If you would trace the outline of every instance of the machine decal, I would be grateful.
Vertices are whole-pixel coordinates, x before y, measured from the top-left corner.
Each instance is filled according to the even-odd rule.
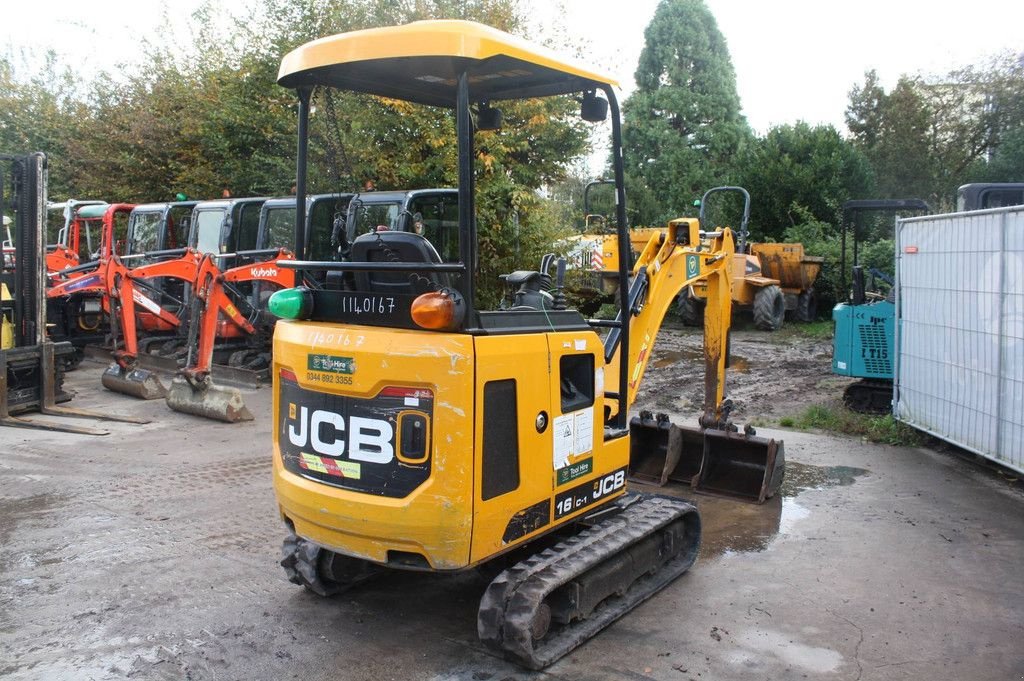
[[[700,273],[700,260],[698,255],[692,254],[687,254],[685,264],[686,278],[689,279],[696,278]]]
[[[132,297],[135,302],[154,314],[158,314],[161,310],[160,306],[151,299],[140,292],[136,289],[132,289]]]
[[[593,450],[594,426],[594,416],[592,406],[588,408],[558,416],[553,420],[553,465],[555,470],[560,470],[568,466],[570,457],[584,454]]]
[[[431,469],[430,442],[424,442],[425,454],[422,460],[411,461],[397,457],[398,424],[400,415],[408,409],[404,402],[413,395],[418,401],[417,411],[432,419],[433,393],[421,388],[386,387],[374,398],[364,399],[304,389],[283,372],[280,376],[280,411],[278,417],[278,441],[283,464],[292,473],[317,481],[351,490],[395,498],[405,497],[429,478]]]
[[[586,507],[624,488],[626,479],[626,466],[599,478],[579,485],[555,496],[555,516],[556,520]]]
[[[590,474],[593,470],[593,458],[591,457],[557,470],[556,475],[556,485],[560,486],[580,477]]]
[[[311,371],[320,371],[339,374],[345,374],[350,375],[355,373],[355,363],[354,358],[350,357],[316,354],[311,354],[307,356],[307,368]]]
[[[510,519],[505,529],[502,539],[503,543],[507,544],[546,525],[550,522],[550,498],[544,500],[518,512]]]
[[[69,293],[100,284],[101,280],[100,275],[96,274],[73,282],[66,285],[64,290]]]
[[[338,461],[329,457],[321,457],[303,452],[300,455],[299,465],[304,469],[311,470],[324,474],[332,475],[336,477],[358,479],[361,477],[361,468],[360,464],[351,462]]]

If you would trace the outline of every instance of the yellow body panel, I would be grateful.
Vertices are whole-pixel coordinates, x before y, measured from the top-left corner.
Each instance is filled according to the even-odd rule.
[[[349,555],[386,563],[388,550],[416,552],[428,558],[432,567],[438,570],[464,568],[469,561],[472,526],[473,462],[470,455],[473,445],[473,339],[469,336],[414,332],[388,328],[350,327],[319,323],[279,321],[274,339],[274,473],[275,489],[282,514],[293,523],[298,534],[324,546]],[[431,474],[428,480],[405,498],[390,498],[338,488],[299,476],[283,468],[280,441],[287,424],[282,422],[280,375],[282,370],[293,372],[301,388],[368,399],[387,386],[417,387],[433,390],[435,407],[431,427]],[[319,379],[332,374],[307,371],[309,354],[347,357],[354,361],[351,385],[327,383]]]
[[[281,321],[276,327],[274,345],[274,480],[280,511],[299,535],[342,554],[388,564],[390,550],[421,554],[435,570],[457,570],[481,563],[597,506],[598,498],[582,507],[556,506],[560,493],[612,475],[628,464],[628,437],[604,443],[603,348],[595,331],[477,337],[370,327],[350,327],[310,322]],[[318,404],[288,402],[281,389],[282,375],[305,390],[368,401],[387,387],[426,389],[434,394],[428,453],[431,475],[404,498],[392,498],[331,485],[285,468],[281,442],[297,429],[302,408],[314,409]],[[490,381],[515,380],[516,404],[500,404],[499,415],[514,414],[518,443],[518,482],[515,488],[486,500],[483,496],[484,386]],[[563,409],[558,368],[563,356],[583,357],[588,363],[586,388],[594,398],[585,408]],[[353,369],[349,375],[310,370],[313,356],[340,359]],[[569,421],[574,429],[568,453],[556,448],[555,428]],[[328,460],[348,475],[365,475],[366,467],[343,456]],[[605,482],[599,502],[613,499],[624,491],[623,480]],[[323,473],[317,454],[311,443],[300,453]],[[545,427],[538,432],[537,416],[544,413]],[[399,466],[406,463],[396,450]],[[399,414],[421,412],[411,408]]]

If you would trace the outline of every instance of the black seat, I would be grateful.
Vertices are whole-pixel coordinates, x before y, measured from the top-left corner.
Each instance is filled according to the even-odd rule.
[[[442,263],[441,258],[432,244],[422,236],[411,232],[391,231],[382,231],[365,234],[353,240],[351,250],[351,262],[362,262]],[[416,295],[450,286],[450,276],[444,273],[410,272],[354,272],[355,289],[359,291],[386,294],[412,294]]]

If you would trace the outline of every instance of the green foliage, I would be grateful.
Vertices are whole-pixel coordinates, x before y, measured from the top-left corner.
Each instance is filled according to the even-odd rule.
[[[215,4],[204,5],[193,16],[194,33],[187,42],[203,49],[179,50],[177,40],[144,41],[142,65],[116,79],[103,74],[78,94],[73,74],[50,59],[41,74],[20,80],[7,61],[0,61],[0,140],[4,149],[44,150],[51,155],[51,195],[140,202],[169,200],[179,190],[195,198],[219,197],[225,189],[235,196],[289,195],[295,183],[296,94],[275,84],[282,56],[302,43],[339,32],[433,18],[473,19],[512,33],[523,31],[523,17],[517,0],[263,0],[234,22],[214,21]],[[534,193],[537,189],[566,178],[571,161],[586,152],[588,130],[578,117],[578,103],[566,97],[503,103],[504,129],[477,134],[477,195],[481,304],[497,304],[498,274],[537,266],[541,255],[564,234],[565,216]],[[456,144],[452,112],[354,93],[338,93],[332,101],[334,116],[329,116],[327,96],[317,91],[311,116],[309,187],[310,192],[356,191],[371,179],[379,190],[456,186]]]
[[[868,441],[892,445],[913,447],[920,446],[925,442],[925,437],[921,432],[894,419],[891,414],[876,416],[855,413],[838,404],[827,404],[810,406],[794,419],[790,418],[790,423],[801,429],[817,429],[862,437]]]
[[[732,175],[734,159],[751,138],[751,132],[740,110],[734,71],[725,41],[712,14],[701,0],[662,0],[645,31],[645,43],[636,73],[637,89],[624,104],[624,157],[627,175],[632,183],[649,189],[648,199],[656,197],[657,201],[645,201],[637,224],[658,224],[668,218],[685,215],[693,200],[713,186],[727,184]]]
[[[968,174],[967,182],[1024,182],[1024,123],[1021,127],[1008,131],[1004,135],[999,146],[993,153],[991,159],[987,160],[979,159],[971,168]]]
[[[73,153],[73,145],[81,132],[83,119],[86,115],[86,105],[77,97],[76,80],[72,71],[59,63],[52,52],[48,54],[39,70],[26,76],[19,76],[11,59],[0,55],[0,150],[4,153],[26,153],[43,150],[49,157],[51,196],[64,196],[71,188],[66,176],[59,171]]]
[[[755,240],[781,240],[786,228],[808,218],[817,221],[838,223],[843,202],[868,196],[872,189],[872,175],[867,159],[830,126],[811,126],[802,122],[775,127],[749,147],[742,164],[741,183],[751,193],[751,237]],[[799,214],[793,211],[798,205],[802,210]]]
[[[797,223],[783,232],[782,241],[803,243],[806,254],[825,257],[821,272],[814,286],[819,296],[819,310],[829,309],[838,301],[846,300],[849,296],[842,286],[843,277],[841,267],[841,234],[834,224],[817,220],[804,208],[794,204],[791,208]],[[860,243],[858,258],[866,272],[873,267],[891,276],[894,272],[894,242],[891,237],[891,222],[889,222],[889,238],[873,238]],[[847,268],[852,267],[852,242],[847,241]],[[848,287],[851,275],[847,272],[845,278]]]
[[[1019,130],[1024,128],[1024,65],[1017,55],[1005,54],[986,64],[964,67],[938,77],[902,77],[890,93],[886,93],[874,71],[866,72],[864,84],[852,88],[846,119],[855,144],[869,159],[875,172],[879,198],[924,198],[937,210],[952,209],[956,188],[971,179],[1012,176],[1019,165]],[[1000,149],[1005,143],[1008,152],[1000,161]]]

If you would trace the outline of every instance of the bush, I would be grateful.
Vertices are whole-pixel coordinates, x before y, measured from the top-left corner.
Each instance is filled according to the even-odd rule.
[[[852,237],[847,239],[845,291],[843,285],[843,274],[841,270],[842,239],[839,227],[829,223],[815,220],[806,209],[795,205],[793,209],[802,221],[784,231],[784,241],[803,243],[806,254],[825,257],[821,272],[815,284],[819,297],[819,311],[824,313],[838,302],[848,300],[853,260],[853,250]],[[890,276],[894,276],[894,241],[890,238],[867,239],[860,244],[858,257],[866,273],[873,267]],[[879,281],[882,291],[886,291],[888,286]]]

